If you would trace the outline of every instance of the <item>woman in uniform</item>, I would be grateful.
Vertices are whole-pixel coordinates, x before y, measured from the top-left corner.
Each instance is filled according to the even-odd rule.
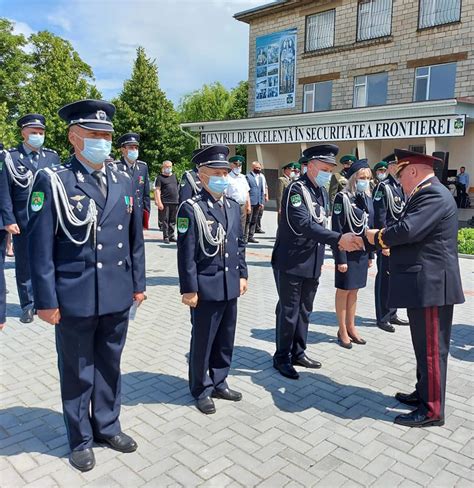
[[[335,264],[336,310],[339,328],[337,336],[339,345],[348,349],[352,348],[352,343],[361,344],[366,343],[357,330],[355,324],[356,307],[358,290],[366,286],[368,268],[372,266],[374,255],[373,251],[362,250],[349,253],[342,251],[334,251]],[[366,229],[372,227],[374,211],[370,191],[370,182],[373,175],[366,159],[362,159],[354,162],[347,172],[348,181],[346,186],[341,192],[337,193],[334,202],[332,218],[332,229],[337,232],[345,233],[350,232],[363,236]],[[368,242],[365,249],[369,249]]]

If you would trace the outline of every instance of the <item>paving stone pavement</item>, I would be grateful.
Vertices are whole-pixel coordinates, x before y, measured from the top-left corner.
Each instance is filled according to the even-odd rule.
[[[327,259],[315,302],[308,339],[308,355],[321,360],[324,367],[318,371],[301,371],[300,381],[287,380],[275,373],[272,364],[276,294],[270,263],[276,224],[276,213],[266,212],[264,222],[267,233],[259,238],[260,244],[248,246],[249,292],[240,300],[237,332],[230,386],[243,392],[243,401],[236,403],[217,401],[217,414],[206,417],[197,411],[188,391],[186,358],[190,336],[189,311],[179,301],[175,246],[162,244],[158,230],[146,231],[148,297],[130,327],[123,359],[123,406],[121,418],[123,428],[139,442],[138,452],[123,455],[102,447],[95,448],[97,468],[82,475],[69,466],[65,431],[61,413],[53,329],[37,319],[30,326],[18,322],[19,308],[15,287],[13,262],[7,262],[8,304],[8,327],[1,335],[0,486],[5,487],[142,487],[184,486],[235,487],[241,486],[280,487],[427,486],[435,488],[473,486],[473,464],[474,260],[461,260],[467,303],[456,307],[448,372],[447,421],[444,427],[411,430],[391,423],[396,414],[404,409],[392,398],[395,391],[411,391],[414,385],[415,365],[408,327],[400,327],[391,335],[375,327],[373,296],[374,273],[372,269],[367,288],[359,292],[358,325],[368,344],[348,350],[337,347],[332,260]]]

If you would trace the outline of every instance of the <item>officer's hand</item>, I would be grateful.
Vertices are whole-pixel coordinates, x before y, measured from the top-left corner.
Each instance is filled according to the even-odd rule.
[[[184,293],[182,296],[182,303],[192,308],[196,307],[198,303],[198,294],[195,292],[191,293]]]
[[[161,204],[157,204],[158,210],[162,211],[164,210],[164,206],[161,202]]]
[[[19,226],[15,223],[16,224],[12,224],[5,226],[5,230],[11,234],[20,234],[20,230]]]
[[[138,292],[133,294],[133,300],[136,301],[138,307],[139,306],[140,306],[143,301],[147,299],[146,295],[142,292]]]
[[[382,252],[383,255],[389,257],[390,255],[390,249],[383,249]]]
[[[54,325],[58,324],[61,318],[60,311],[59,313],[59,308],[52,308],[54,309],[50,309],[38,310],[37,313],[39,318],[44,321],[52,325]]]
[[[368,261],[368,268],[371,268],[373,265],[373,261],[374,260],[370,259]]]
[[[250,215],[251,213],[251,206],[247,206],[246,211],[247,215]]]
[[[360,250],[364,250],[364,244],[362,238],[351,233],[343,234],[338,243],[339,249],[343,251],[348,251],[348,252]]]
[[[375,241],[375,236],[379,229],[367,229],[365,233],[365,235],[367,239],[370,244],[374,245]]]
[[[337,264],[338,271],[342,273],[343,273],[347,272],[348,268],[348,265],[346,264],[339,264],[338,266]]]
[[[248,283],[247,279],[243,278],[240,278],[240,296],[244,295],[247,291],[248,289]]]

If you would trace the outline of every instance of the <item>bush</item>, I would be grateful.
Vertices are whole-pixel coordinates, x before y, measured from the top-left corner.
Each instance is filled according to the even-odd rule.
[[[459,230],[458,235],[458,252],[462,254],[474,255],[474,228],[464,228]]]

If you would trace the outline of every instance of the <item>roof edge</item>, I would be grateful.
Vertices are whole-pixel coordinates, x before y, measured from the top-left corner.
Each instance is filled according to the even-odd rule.
[[[275,0],[275,1],[243,11],[237,13],[232,16],[237,20],[248,23],[251,17],[267,10],[271,10],[275,8],[283,5],[289,3],[290,0]]]

